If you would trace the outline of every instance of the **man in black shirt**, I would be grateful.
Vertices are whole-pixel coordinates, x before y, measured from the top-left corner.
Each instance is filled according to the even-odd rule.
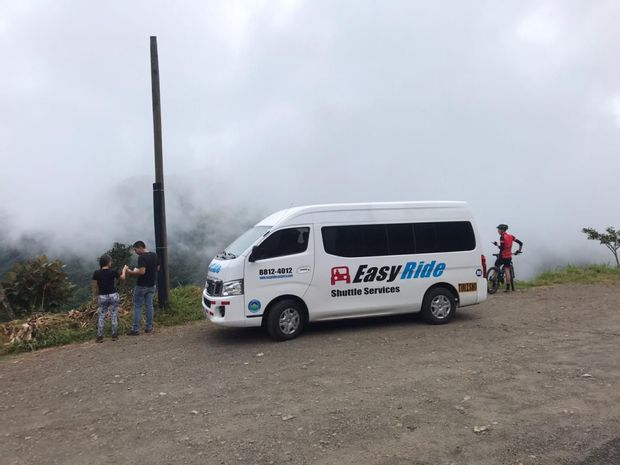
[[[134,291],[133,299],[134,307],[134,316],[132,328],[128,335],[139,335],[141,320],[142,305],[144,304],[146,309],[146,317],[145,332],[150,333],[153,329],[153,299],[156,288],[157,273],[159,269],[158,257],[156,253],[148,251],[143,241],[136,241],[133,245],[134,250],[138,256],[138,266],[133,269],[129,269],[126,265],[125,270],[127,274],[138,277]]]

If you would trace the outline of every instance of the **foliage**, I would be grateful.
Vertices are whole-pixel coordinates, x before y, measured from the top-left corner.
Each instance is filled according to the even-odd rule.
[[[7,298],[16,315],[25,315],[33,312],[57,308],[69,300],[75,287],[68,280],[64,271],[64,264],[59,260],[49,260],[44,254],[33,259],[15,263],[11,271],[6,274],[2,284]]]
[[[620,282],[620,268],[604,265],[592,265],[585,267],[581,267],[572,265],[544,272],[532,281],[527,282],[519,281],[519,287],[524,288],[553,285],[558,284],[585,284],[608,283],[616,283]]]
[[[167,308],[165,312],[156,310],[154,317],[156,323],[165,326],[169,326],[176,325],[191,321],[202,320],[204,316],[201,303],[202,293],[202,288],[195,286],[182,286],[172,289],[171,291]]]
[[[21,342],[8,345],[0,345],[0,354],[37,350],[43,348],[91,340],[95,339],[97,322],[96,313],[93,313],[92,318],[84,324],[72,319],[66,314],[40,315],[52,323],[48,325],[42,325],[37,331],[34,339],[27,342]],[[156,326],[173,326],[204,319],[201,304],[201,297],[202,289],[196,286],[185,286],[172,289],[169,302],[169,308],[164,312],[156,308],[154,316]],[[121,297],[121,306],[126,310],[121,312],[119,307],[119,334],[123,335],[131,328],[133,313],[131,309],[131,296]],[[95,304],[91,302],[84,304],[81,309],[92,309]],[[13,323],[22,323],[28,320],[24,319]],[[106,324],[106,331],[109,331],[109,324]]]
[[[15,319],[15,315],[7,299],[3,288],[0,283],[0,321],[9,321]]]
[[[113,247],[104,253],[108,255],[112,258],[112,268],[117,269],[120,271],[125,265],[129,265],[131,260],[133,246],[117,242],[114,242]]]
[[[617,267],[620,267],[620,263],[618,255],[618,250],[620,247],[620,230],[617,230],[612,226],[606,228],[605,232],[601,233],[592,228],[583,228],[582,232],[587,235],[588,240],[597,240],[611,251],[615,258]]]

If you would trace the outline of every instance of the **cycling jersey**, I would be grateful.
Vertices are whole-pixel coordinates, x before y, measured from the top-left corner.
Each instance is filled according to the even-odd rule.
[[[516,239],[514,236],[506,232],[502,232],[500,239],[500,257],[506,259],[512,259],[512,249],[513,243]]]

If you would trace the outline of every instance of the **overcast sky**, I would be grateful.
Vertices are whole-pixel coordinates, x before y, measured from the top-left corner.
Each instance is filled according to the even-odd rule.
[[[548,263],[609,262],[612,256],[601,246],[585,240],[581,227],[620,226],[620,160],[620,2],[614,1],[310,1],[110,1],[106,2],[2,0],[0,6],[0,219],[5,225],[5,241],[27,231],[48,231],[59,241],[97,245],[152,237],[151,190],[154,175],[150,77],[149,35],[158,36],[162,97],[164,156],[169,231],[181,230],[196,216],[204,214],[230,217],[230,230],[287,206],[328,202],[408,200],[467,200],[471,204],[489,254],[497,223],[508,223],[528,251],[517,263],[528,275]]]

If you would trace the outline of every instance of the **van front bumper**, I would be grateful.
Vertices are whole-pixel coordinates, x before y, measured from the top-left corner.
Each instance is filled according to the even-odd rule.
[[[202,304],[205,317],[214,323],[222,326],[237,327],[254,326],[254,324],[249,324],[245,315],[244,295],[240,295],[227,297],[216,297],[208,295],[205,288],[202,294]],[[258,324],[260,327],[260,320]]]

